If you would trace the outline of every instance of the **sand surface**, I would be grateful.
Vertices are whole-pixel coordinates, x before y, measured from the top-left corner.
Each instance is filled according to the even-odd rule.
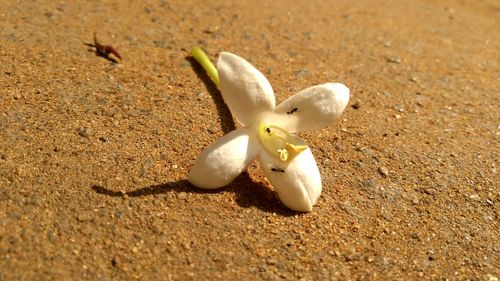
[[[500,276],[499,185],[500,123],[499,2],[495,0],[475,1],[402,0],[398,1],[69,1],[2,1],[0,8],[0,280],[295,280],[498,280]],[[236,127],[218,91],[188,55],[194,45],[202,46],[214,61],[220,51],[230,51],[248,59],[267,76],[273,86],[278,102],[309,86],[330,81],[346,83],[351,89],[351,100],[341,119],[325,129],[301,135],[312,148],[323,178],[323,193],[312,213],[302,214],[287,210],[276,197],[256,163],[227,187],[209,193],[195,188],[186,181],[187,172],[202,149]],[[92,43],[95,31],[101,43],[113,45],[124,58],[119,64],[99,56],[84,43]]]

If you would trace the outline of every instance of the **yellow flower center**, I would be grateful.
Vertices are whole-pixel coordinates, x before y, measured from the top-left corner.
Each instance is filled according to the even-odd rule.
[[[258,128],[258,137],[260,142],[265,149],[272,155],[278,157],[281,161],[285,162],[292,158],[307,148],[307,146],[299,143],[299,139],[289,133],[284,129],[280,127],[275,125],[263,124],[261,123]]]

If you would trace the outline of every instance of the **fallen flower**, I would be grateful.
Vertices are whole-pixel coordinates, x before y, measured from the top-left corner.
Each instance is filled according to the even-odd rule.
[[[254,159],[258,158],[265,173],[284,205],[296,211],[309,212],[317,201],[322,189],[321,177],[315,160],[311,151],[295,133],[324,128],[340,116],[349,101],[349,90],[345,85],[338,83],[328,83],[311,87],[303,90],[276,106],[273,89],[264,75],[244,59],[229,52],[220,52],[216,70],[201,49],[195,48],[192,55],[202,64],[218,87],[234,118],[243,126],[231,132],[204,149],[189,172],[188,179],[192,184],[200,188],[211,189],[219,188],[228,184],[247,168]]]

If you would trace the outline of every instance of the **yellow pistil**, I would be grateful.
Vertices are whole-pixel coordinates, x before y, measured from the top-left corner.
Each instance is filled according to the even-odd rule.
[[[262,145],[271,155],[275,156],[285,163],[287,161],[306,149],[308,146],[300,144],[298,138],[292,135],[282,128],[278,126],[274,125],[260,124],[258,128],[258,136],[259,140]]]

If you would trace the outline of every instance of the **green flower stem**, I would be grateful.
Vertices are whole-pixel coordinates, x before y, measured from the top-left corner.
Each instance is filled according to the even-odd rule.
[[[210,60],[204,51],[199,47],[195,47],[191,50],[191,54],[196,60],[204,69],[207,73],[211,80],[215,83],[218,88],[220,83],[220,82],[217,70],[213,63]]]

